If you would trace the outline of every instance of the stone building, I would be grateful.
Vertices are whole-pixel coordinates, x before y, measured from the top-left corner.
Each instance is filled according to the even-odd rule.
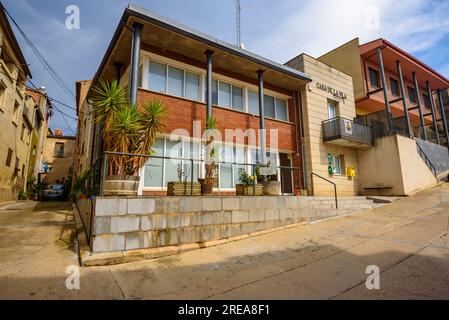
[[[42,184],[46,185],[50,184],[63,183],[66,181],[71,181],[72,173],[73,159],[76,141],[76,137],[72,136],[64,136],[62,131],[57,128],[53,134],[49,129],[44,149],[43,156],[43,168],[45,173],[42,176]]]

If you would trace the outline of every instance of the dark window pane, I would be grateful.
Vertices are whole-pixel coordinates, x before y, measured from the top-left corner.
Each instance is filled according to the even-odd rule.
[[[399,84],[398,80],[391,78],[390,77],[391,90],[392,94],[396,96],[400,96]]]
[[[236,87],[232,87],[232,101],[233,109],[236,110],[243,111],[243,90],[240,88]]]
[[[369,68],[369,76],[371,84],[373,87],[380,88],[380,82],[379,73],[378,71],[371,68]]]
[[[415,103],[417,102],[416,98],[415,89],[411,87],[408,87],[408,89],[409,99],[411,103]]]
[[[264,106],[265,116],[271,118],[275,118],[275,109],[274,98],[266,95],[264,97]]]

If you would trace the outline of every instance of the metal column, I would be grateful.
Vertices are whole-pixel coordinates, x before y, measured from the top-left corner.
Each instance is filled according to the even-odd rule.
[[[414,136],[413,131],[411,127],[407,104],[405,87],[404,84],[402,71],[400,61],[398,60],[396,61],[397,67],[397,71],[398,73],[400,86],[402,98],[403,108],[406,121],[407,130],[409,137],[413,137]]]
[[[446,115],[445,113],[441,91],[439,88],[437,92],[439,105],[440,107],[441,115],[443,122],[443,128],[445,132],[447,146],[449,150],[449,133]]]
[[[137,102],[137,93],[138,81],[139,65],[140,57],[141,35],[141,30],[143,29],[143,25],[138,23],[133,23],[133,32],[132,49],[131,56],[130,79],[130,103],[134,106]]]
[[[430,106],[432,115],[432,120],[434,125],[437,143],[439,145],[441,144],[438,130],[438,126],[435,109],[434,102],[431,89],[430,86],[429,81],[426,81],[426,86],[430,102]]]
[[[389,96],[386,79],[384,65],[383,63],[382,50],[381,48],[378,48],[377,51],[378,60],[381,76],[382,85],[384,94],[385,101],[385,105],[387,116],[387,126],[388,130],[392,130],[393,129],[392,122],[392,118],[390,107],[390,103]]]
[[[424,138],[424,140],[428,140],[425,122],[423,114],[422,106],[421,101],[421,97],[417,79],[416,72],[413,72],[412,74],[415,90],[417,98],[418,107],[420,119],[421,126]]]
[[[209,50],[208,49],[205,53],[207,58],[207,63],[206,70],[207,68],[206,81],[206,119],[210,119],[212,116],[212,56],[214,52]]]
[[[263,165],[267,164],[266,153],[266,134],[264,112],[264,72],[263,70],[259,70],[257,71],[258,75],[258,82],[259,104],[259,109],[260,121],[259,128],[260,144],[260,148],[261,158],[260,160]]]

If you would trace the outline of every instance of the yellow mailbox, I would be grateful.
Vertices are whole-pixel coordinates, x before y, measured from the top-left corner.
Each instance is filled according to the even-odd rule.
[[[355,168],[351,167],[348,167],[347,170],[347,176],[350,177],[354,177],[356,176],[356,172]]]

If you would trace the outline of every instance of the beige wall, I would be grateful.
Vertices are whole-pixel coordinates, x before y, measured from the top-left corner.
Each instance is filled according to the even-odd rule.
[[[382,188],[391,187],[388,189],[366,190],[367,194],[392,195],[402,196],[407,195],[419,189],[434,185],[437,181],[422,159],[417,152],[416,142],[414,140],[400,136],[391,136],[376,139],[376,147],[369,150],[359,152],[360,171],[361,185],[361,189],[368,188]]]
[[[73,161],[74,150],[76,142],[74,137],[68,137],[48,136],[45,144],[44,151],[43,162],[47,162],[52,171],[44,175],[42,181],[44,184],[48,184],[57,183],[58,179],[60,183],[63,178],[67,179],[66,180],[71,178]],[[56,143],[64,143],[64,152],[63,156],[55,156],[55,147]]]
[[[337,191],[340,196],[349,196],[358,195],[359,191],[359,177],[352,178],[346,177],[346,168],[351,167],[355,168],[358,175],[359,170],[357,150],[345,147],[323,143],[322,122],[328,119],[327,105],[330,100],[337,104],[338,115],[351,120],[356,116],[353,90],[351,77],[306,55],[301,55],[288,63],[289,66],[302,71],[311,76],[313,81],[302,90],[301,95],[305,136],[302,140],[306,150],[306,161],[309,191],[311,183],[310,174],[313,172],[322,176],[332,181],[337,184]],[[344,155],[344,160],[342,176],[330,175],[328,172],[328,153],[336,155]],[[314,182],[315,195],[322,196],[333,195],[333,187],[329,183],[317,178]],[[344,92],[347,96],[345,100],[334,97],[331,93],[317,89],[317,82],[337,90]]]
[[[0,85],[3,89],[3,93],[0,97],[0,202],[9,201],[17,199],[19,192],[25,190],[26,182],[27,164],[29,145],[29,127],[22,116],[25,104],[24,70],[20,70],[17,66],[19,63],[15,55],[16,54],[11,48],[11,43],[4,35],[4,30],[0,29],[0,51],[4,51],[0,59]],[[12,155],[10,165],[6,165],[8,150],[12,150]],[[24,137],[21,139],[22,125],[26,127]],[[18,167],[19,171],[15,171],[16,157],[19,161]],[[7,56],[14,60],[3,60]]]
[[[357,38],[335,49],[319,58],[318,60],[339,70],[344,72],[349,75],[353,77],[353,84],[355,96],[356,100],[361,98],[365,96],[365,90],[362,71],[362,65],[360,56],[359,43],[359,39]]]

